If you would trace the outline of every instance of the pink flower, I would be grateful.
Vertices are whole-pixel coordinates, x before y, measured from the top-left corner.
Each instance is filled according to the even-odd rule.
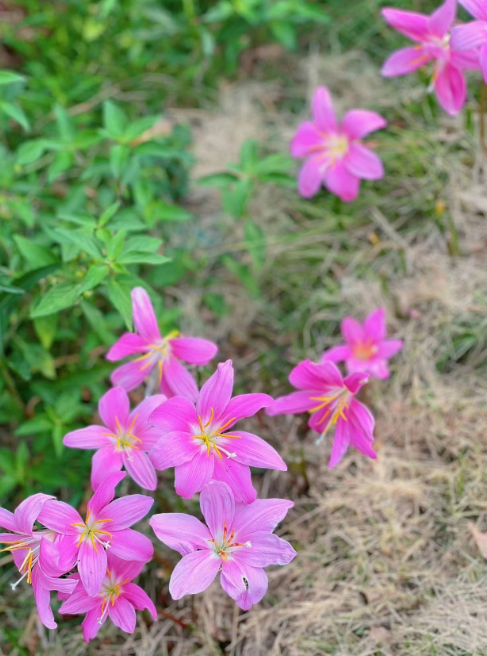
[[[272,416],[282,414],[298,414],[306,411],[310,413],[309,427],[322,435],[318,443],[335,424],[335,435],[329,463],[329,467],[334,467],[341,461],[350,444],[367,456],[373,459],[377,457],[372,448],[373,441],[374,419],[369,410],[354,397],[367,381],[370,374],[362,373],[352,373],[344,379],[336,366],[329,361],[319,364],[306,360],[293,368],[288,380],[298,391],[276,399],[273,405],[267,408],[267,414]]]
[[[306,158],[298,179],[299,194],[307,199],[318,192],[323,182],[329,191],[347,202],[353,201],[358,196],[361,179],[377,180],[384,176],[382,161],[371,150],[362,144],[362,138],[373,132],[386,126],[386,120],[375,112],[357,109],[347,112],[341,124],[337,121],[329,92],[326,87],[320,87],[315,91],[312,106],[313,122],[305,122],[300,125],[291,143],[291,153],[293,157]]]
[[[36,494],[23,501],[13,513],[0,507],[0,525],[12,533],[0,533],[0,542],[9,545],[0,552],[10,551],[21,576],[19,580],[11,586],[14,590],[25,577],[32,586],[40,620],[48,628],[52,629],[57,627],[50,605],[50,591],[55,590],[67,593],[72,592],[77,583],[66,579],[59,578],[64,572],[58,567],[59,553],[54,543],[56,536],[51,530],[35,530],[34,525],[45,503],[54,497],[43,494]]]
[[[153,490],[157,487],[156,473],[146,453],[153,447],[159,436],[159,432],[152,428],[153,424],[149,420],[151,413],[167,399],[164,395],[155,395],[146,399],[130,413],[130,401],[126,391],[119,386],[110,390],[100,399],[98,407],[104,426],[94,425],[68,433],[63,440],[64,444],[69,447],[83,449],[98,449],[93,457],[91,483],[94,490],[111,474],[119,471],[124,467],[132,478],[143,488]]]
[[[347,373],[366,372],[379,379],[386,379],[390,376],[387,361],[403,348],[403,340],[386,340],[386,331],[385,310],[380,307],[367,316],[363,325],[351,317],[346,317],[341,323],[341,331],[346,343],[332,348],[323,354],[320,362],[339,362],[346,361]]]
[[[218,481],[212,481],[203,488],[200,497],[200,504],[207,526],[191,515],[176,513],[154,515],[149,521],[157,537],[165,544],[180,553],[183,557],[172,573],[169,588],[172,597],[176,600],[188,594],[196,594],[206,589],[213,581],[221,569],[220,581],[223,588],[236,602],[240,608],[247,610],[260,601],[267,591],[268,581],[263,568],[272,565],[286,565],[294,559],[296,552],[290,544],[271,533],[293,505],[291,501],[279,499],[257,500],[248,505],[237,505],[229,485]]]
[[[78,562],[78,571],[84,587],[90,596],[97,595],[101,588],[107,567],[107,558],[106,549],[110,548],[112,554],[124,560],[147,562],[152,558],[153,550],[151,542],[143,535],[128,528],[145,516],[153,504],[153,499],[143,495],[130,495],[113,501],[117,484],[127,475],[123,472],[111,474],[100,485],[88,503],[85,522],[76,510],[66,503],[54,500],[45,503],[39,515],[39,521],[48,528],[60,534],[61,538],[58,543],[60,555],[59,565],[65,572],[70,571]]]
[[[136,625],[136,610],[148,609],[155,621],[157,617],[157,612],[153,603],[146,593],[137,585],[131,582],[135,578],[141,573],[145,564],[138,562],[126,562],[108,553],[108,567],[105,573],[100,590],[95,596],[89,596],[81,581],[71,596],[59,595],[62,599],[67,599],[60,609],[60,613],[73,615],[87,613],[82,623],[84,640],[87,643],[96,636],[101,627],[109,616],[114,624],[122,630],[128,633],[133,633]]]
[[[248,394],[232,397],[234,374],[232,363],[230,359],[223,364],[219,364],[217,370],[202,387],[196,406],[183,397],[173,397],[155,410],[151,417],[155,425],[162,429],[161,438],[148,455],[156,469],[163,470],[175,466],[175,487],[178,494],[185,498],[190,498],[199,491],[213,478],[228,483],[239,502],[250,503],[255,500],[256,494],[251,481],[250,466],[281,470],[285,471],[287,467],[277,452],[261,438],[248,432],[230,430],[239,419],[252,416],[262,408],[272,403],[272,398],[265,394]]]
[[[461,51],[464,56],[473,55],[477,60],[483,75],[485,81],[487,84],[487,3],[482,0],[460,0],[460,2],[469,12],[477,20],[467,24],[454,27],[451,37],[451,47],[457,51]],[[476,52],[467,52],[472,50]]]
[[[122,387],[129,391],[140,385],[153,369],[157,366],[158,380],[162,393],[169,397],[175,395],[185,396],[195,401],[198,394],[197,386],[190,373],[180,364],[179,360],[193,365],[206,365],[215,355],[218,349],[212,342],[199,338],[179,337],[177,331],[162,337],[160,333],[153,307],[147,292],[142,288],[138,287],[132,290],[133,319],[136,333],[125,333],[111,348],[106,356],[109,361],[117,361],[135,354],[144,354],[132,361],[119,367],[112,373],[111,380],[113,385]]]
[[[398,51],[392,54],[382,67],[382,74],[387,77],[392,77],[406,75],[434,61],[432,84],[439,102],[443,109],[450,115],[456,115],[461,109],[466,101],[467,87],[462,69],[479,68],[475,54],[459,52],[460,48],[450,38],[449,33],[456,15],[456,0],[446,0],[431,16],[392,8],[384,8],[382,12],[385,19],[392,27],[418,44]]]

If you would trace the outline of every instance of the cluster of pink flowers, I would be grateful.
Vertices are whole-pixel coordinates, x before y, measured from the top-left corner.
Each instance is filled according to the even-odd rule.
[[[452,117],[460,112],[467,99],[467,87],[464,71],[468,69],[481,69],[487,84],[487,3],[483,0],[459,0],[461,4],[477,19],[470,23],[454,26],[457,8],[457,0],[445,0],[441,6],[429,16],[415,12],[385,7],[382,12],[384,18],[389,25],[415,43],[392,54],[382,66],[383,77],[393,77],[406,75],[426,66],[432,66],[430,90],[434,90],[440,105]],[[292,141],[290,149],[293,157],[306,158],[298,177],[298,191],[305,199],[314,196],[324,184],[328,190],[346,202],[351,202],[358,196],[361,180],[377,180],[384,176],[382,162],[373,151],[362,143],[363,138],[375,131],[386,127],[386,120],[378,114],[369,110],[352,109],[346,113],[341,124],[337,120],[328,89],[320,86],[315,92],[312,103],[313,121],[301,123]]]

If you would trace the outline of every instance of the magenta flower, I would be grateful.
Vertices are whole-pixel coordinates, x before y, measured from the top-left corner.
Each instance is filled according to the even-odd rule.
[[[36,494],[23,501],[13,513],[0,507],[0,525],[12,533],[0,533],[0,543],[8,544],[0,552],[10,551],[22,577],[15,583],[11,585],[14,590],[22,580],[27,579],[27,583],[32,584],[34,596],[40,620],[48,628],[52,629],[57,627],[50,605],[50,591],[56,590],[71,594],[77,582],[59,578],[64,572],[58,567],[59,553],[54,543],[56,536],[51,530],[35,530],[34,525],[45,503],[54,497],[43,494]]]
[[[124,467],[131,477],[142,487],[149,490],[155,490],[157,486],[156,472],[146,453],[153,447],[159,436],[149,419],[152,412],[167,399],[164,395],[155,395],[145,399],[130,413],[130,401],[126,391],[120,387],[110,389],[100,400],[98,407],[104,426],[94,425],[68,433],[63,440],[64,444],[69,447],[83,449],[97,449],[92,462],[91,484],[94,491],[111,474],[119,471]]]
[[[39,515],[39,521],[48,528],[60,534],[61,538],[58,543],[60,555],[59,565],[65,572],[70,571],[78,562],[78,571],[84,587],[90,596],[95,596],[100,591],[107,567],[107,558],[106,549],[110,548],[112,554],[124,560],[146,562],[151,559],[153,552],[152,544],[145,536],[129,528],[145,516],[153,504],[153,499],[143,495],[130,495],[114,500],[116,486],[126,475],[123,471],[109,475],[100,485],[88,503],[86,519],[84,521],[76,510],[66,503],[54,500],[45,503]]]
[[[309,427],[320,434],[319,443],[333,425],[335,428],[335,434],[329,463],[329,467],[334,467],[341,461],[350,444],[371,459],[376,459],[376,454],[372,448],[373,441],[374,419],[369,410],[354,397],[370,376],[366,373],[353,373],[344,378],[336,366],[329,361],[319,364],[306,360],[293,368],[288,380],[298,391],[279,398],[266,411],[268,415],[310,413]]]
[[[332,348],[323,354],[320,362],[340,362],[345,361],[348,373],[367,372],[379,379],[387,379],[390,375],[388,367],[388,360],[400,351],[403,347],[403,340],[386,340],[387,329],[385,318],[385,311],[382,307],[369,314],[362,325],[355,319],[347,316],[341,323],[341,331],[346,343]]]
[[[256,499],[256,492],[251,483],[250,466],[274,469],[285,471],[287,467],[277,452],[261,438],[248,432],[231,430],[239,419],[252,416],[262,408],[272,403],[272,398],[265,394],[248,394],[232,397],[234,375],[232,360],[218,365],[217,370],[202,387],[196,406],[183,397],[171,398],[153,412],[151,419],[162,431],[160,439],[149,454],[154,467],[160,471],[175,466],[175,487],[178,494],[185,498],[190,498],[204,487],[212,478],[228,483],[238,502],[250,503]]]
[[[453,28],[451,38],[451,47],[465,56],[469,56],[473,55],[476,59],[481,70],[485,81],[487,84],[487,3],[482,0],[460,0],[460,2],[471,15],[478,20],[466,24],[457,26]]]
[[[398,51],[392,54],[382,67],[382,76],[393,77],[409,74],[434,61],[432,84],[441,107],[450,115],[455,115],[461,110],[466,100],[467,88],[463,70],[479,68],[476,56],[471,53],[460,52],[461,48],[451,39],[449,33],[456,15],[456,0],[447,0],[430,16],[418,13],[390,8],[385,8],[381,11],[387,23],[410,39],[418,44]]]
[[[386,127],[386,120],[375,112],[357,109],[347,112],[341,124],[337,121],[329,92],[326,87],[318,87],[314,94],[312,106],[313,122],[305,122],[300,125],[291,143],[290,149],[293,157],[306,159],[298,177],[298,186],[300,195],[307,198],[317,194],[323,182],[330,192],[347,202],[353,201],[358,196],[361,179],[375,180],[382,178],[384,174],[382,162],[375,153],[362,144],[362,139],[372,132]]]
[[[212,481],[203,488],[200,497],[200,504],[207,526],[191,515],[176,513],[154,515],[149,521],[157,537],[165,544],[180,553],[183,557],[172,573],[169,588],[172,597],[176,600],[188,594],[196,594],[206,589],[213,581],[221,569],[220,581],[223,588],[243,610],[247,610],[260,601],[267,591],[268,581],[263,568],[272,565],[286,565],[294,559],[296,553],[292,546],[272,533],[276,526],[285,516],[294,503],[280,499],[257,500],[249,505],[237,505],[230,487],[221,481]]]
[[[185,396],[195,402],[198,392],[196,384],[190,373],[180,364],[179,360],[193,365],[205,365],[217,354],[217,346],[208,340],[188,337],[179,337],[177,331],[162,337],[160,333],[153,307],[147,292],[142,288],[138,287],[132,290],[133,319],[136,333],[124,333],[110,349],[106,357],[109,361],[117,361],[135,354],[144,354],[132,361],[119,367],[112,373],[111,380],[113,385],[122,387],[129,391],[140,385],[156,366],[161,392],[169,397],[176,395]]]
[[[145,563],[135,562],[127,562],[108,553],[108,567],[102,582],[100,591],[94,596],[89,596],[81,581],[73,594],[68,597],[64,595],[60,595],[63,599],[67,599],[60,609],[60,613],[73,615],[87,613],[82,623],[84,640],[87,643],[96,636],[101,627],[109,617],[116,626],[127,633],[133,633],[136,625],[136,610],[142,611],[147,608],[155,621],[157,617],[157,612],[153,603],[146,593],[137,585],[131,582],[142,572]]]

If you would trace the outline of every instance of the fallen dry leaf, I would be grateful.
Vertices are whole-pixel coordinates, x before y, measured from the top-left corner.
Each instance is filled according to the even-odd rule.
[[[476,525],[469,523],[469,528],[483,558],[487,560],[487,534],[482,532],[478,529]]]

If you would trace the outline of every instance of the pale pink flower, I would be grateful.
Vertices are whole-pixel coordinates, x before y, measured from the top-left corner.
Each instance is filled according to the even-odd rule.
[[[248,505],[236,505],[232,491],[224,482],[212,481],[203,488],[200,497],[201,510],[207,526],[193,516],[177,513],[153,515],[150,523],[156,535],[164,544],[177,551],[183,556],[171,575],[169,590],[173,598],[177,600],[186,595],[200,593],[212,583],[219,571],[221,571],[220,581],[223,588],[243,610],[247,610],[260,601],[267,591],[268,581],[264,568],[270,565],[286,565],[294,559],[296,552],[290,544],[271,533],[293,505],[291,501],[279,499],[257,500]]]
[[[345,361],[348,373],[367,372],[379,379],[387,379],[390,375],[387,361],[403,348],[403,340],[386,340],[387,329],[384,308],[378,308],[368,315],[362,325],[353,317],[347,317],[342,321],[341,328],[342,335],[347,344],[334,347],[324,353],[320,362],[340,362]]]
[[[55,497],[39,493],[29,497],[23,501],[13,513],[0,507],[0,526],[12,532],[10,533],[0,533],[0,543],[7,544],[0,552],[11,551],[16,566],[21,574],[21,578],[11,586],[14,590],[22,580],[27,579],[27,583],[32,585],[35,600],[41,622],[48,628],[53,629],[57,627],[50,605],[50,591],[56,590],[67,593],[72,592],[76,584],[68,579],[59,579],[61,575],[65,573],[58,565],[59,553],[55,544],[56,534],[49,530],[36,530],[34,526],[45,503]]]
[[[117,361],[136,354],[142,354],[134,360],[117,368],[112,374],[111,379],[113,385],[122,387],[129,391],[140,385],[156,366],[160,391],[168,397],[176,395],[184,396],[195,401],[198,394],[198,388],[192,376],[179,361],[195,365],[206,365],[215,355],[218,349],[216,345],[206,339],[179,336],[177,331],[161,336],[154,310],[148,294],[142,287],[132,289],[132,302],[135,333],[125,333],[110,349],[106,357],[111,361]]]
[[[250,466],[286,471],[287,467],[275,449],[259,437],[251,433],[232,430],[235,423],[241,419],[252,416],[262,408],[272,403],[272,398],[265,394],[248,394],[232,397],[234,374],[232,362],[228,361],[218,365],[217,370],[202,387],[196,406],[183,397],[173,397],[155,410],[150,419],[161,429],[161,438],[148,455],[156,469],[163,470],[175,466],[175,486],[177,494],[189,499],[213,478],[228,483],[239,502],[249,503],[255,500],[257,494],[251,483]]]
[[[446,0],[431,16],[414,12],[385,7],[382,12],[385,19],[392,27],[416,43],[417,45],[400,50],[392,54],[383,65],[382,74],[386,77],[402,76],[413,72],[434,61],[432,84],[441,107],[450,115],[456,115],[466,102],[467,88],[463,70],[479,68],[477,58],[473,53],[460,52],[461,48],[449,37],[456,13],[456,0]]]
[[[153,548],[150,540],[140,533],[129,528],[144,517],[153,505],[153,499],[143,495],[130,495],[114,500],[116,486],[126,475],[123,471],[109,475],[100,485],[88,503],[86,519],[84,521],[76,510],[66,503],[54,500],[45,502],[38,519],[42,524],[61,536],[57,543],[60,555],[59,566],[65,571],[70,571],[78,562],[78,570],[82,583],[90,596],[94,596],[100,591],[107,567],[107,558],[106,549],[110,548],[112,554],[124,560],[147,562],[152,558]]]
[[[386,120],[378,114],[369,110],[353,109],[346,113],[341,124],[337,120],[329,92],[326,87],[320,87],[315,90],[312,104],[313,122],[305,122],[300,125],[291,143],[291,153],[293,157],[306,158],[298,178],[299,193],[306,199],[315,195],[323,183],[329,191],[347,202],[352,202],[358,196],[361,179],[377,180],[383,177],[384,173],[382,163],[378,156],[362,143],[362,139],[369,134],[386,126]]]
[[[374,419],[369,410],[354,397],[369,378],[369,374],[360,372],[351,374],[344,378],[336,366],[331,361],[319,364],[306,360],[293,368],[288,380],[298,391],[277,399],[265,412],[270,415],[310,413],[309,427],[320,434],[319,443],[333,425],[336,428],[329,464],[330,468],[336,466],[342,459],[350,445],[372,459],[376,459],[376,454],[372,448],[373,441]]]
[[[140,587],[132,582],[142,571],[145,563],[135,562],[127,562],[108,553],[108,567],[102,582],[100,591],[94,596],[89,596],[81,580],[72,595],[60,595],[60,599],[67,599],[60,609],[60,613],[72,615],[77,614],[87,614],[82,623],[84,640],[87,643],[94,638],[108,617],[121,630],[128,633],[133,633],[136,625],[136,610],[141,611],[147,609],[156,621],[157,611],[151,599]]]
[[[131,477],[143,488],[153,490],[157,487],[156,473],[147,453],[154,445],[159,437],[159,431],[155,430],[149,418],[152,412],[167,399],[164,395],[153,395],[142,402],[130,413],[130,402],[127,392],[120,386],[108,391],[99,401],[98,410],[104,426],[94,425],[68,433],[63,440],[64,444],[69,447],[83,449],[98,449],[93,458],[91,480],[92,487],[95,491],[104,479],[112,473],[120,471],[124,467]]]
[[[451,47],[460,52],[466,56],[473,55],[477,60],[485,81],[487,84],[487,2],[484,0],[460,0],[460,2],[465,8],[477,20],[463,25],[459,25],[453,28],[451,38]]]

